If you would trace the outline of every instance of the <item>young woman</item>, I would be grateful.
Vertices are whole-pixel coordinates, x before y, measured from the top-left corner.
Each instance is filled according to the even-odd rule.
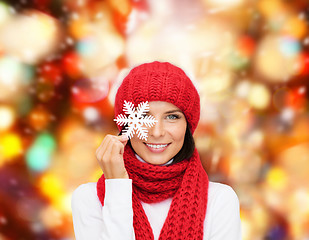
[[[72,198],[72,212],[75,235],[77,240],[85,239],[98,240],[146,240],[150,239],[171,240],[181,239],[188,240],[241,240],[241,231],[238,198],[232,188],[226,185],[209,181],[207,175],[202,166],[199,157],[192,135],[197,127],[200,115],[200,99],[197,91],[191,81],[181,69],[169,63],[153,62],[140,65],[130,71],[123,81],[117,92],[115,100],[115,115],[124,114],[123,109],[124,101],[132,102],[136,108],[139,103],[149,101],[149,112],[157,121],[154,126],[148,128],[148,140],[142,140],[135,135],[130,139],[124,135],[117,136],[107,135],[96,151],[96,157],[104,174],[97,183],[89,183],[79,186],[74,192]],[[121,135],[123,127],[118,126]]]

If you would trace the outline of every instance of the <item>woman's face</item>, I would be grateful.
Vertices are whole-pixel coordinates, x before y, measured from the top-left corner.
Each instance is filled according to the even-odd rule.
[[[180,109],[171,103],[160,101],[153,101],[149,103],[149,110],[148,114],[154,116],[157,121],[153,127],[146,127],[148,130],[148,136],[147,141],[139,139],[136,135],[130,140],[133,148],[136,153],[145,161],[151,164],[158,165],[164,164],[174,157],[180,150],[183,146],[187,123],[184,115]]]

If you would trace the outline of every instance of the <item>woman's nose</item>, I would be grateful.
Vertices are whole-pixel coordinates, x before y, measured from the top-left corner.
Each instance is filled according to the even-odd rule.
[[[159,120],[157,120],[159,121],[155,123],[153,127],[152,127],[147,131],[149,131],[149,135],[153,136],[154,137],[160,137],[164,135],[165,133],[165,129],[163,121]]]

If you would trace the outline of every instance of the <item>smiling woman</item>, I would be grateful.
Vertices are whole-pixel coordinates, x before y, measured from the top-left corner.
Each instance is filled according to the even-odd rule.
[[[181,69],[169,63],[152,62],[135,67],[124,79],[116,94],[115,103],[115,116],[122,116],[126,110],[122,108],[124,102],[130,102],[135,106],[142,102],[149,102],[149,114],[156,118],[156,123],[150,127],[144,126],[148,131],[147,140],[138,138],[135,134],[130,140],[125,134],[121,136],[106,135],[96,152],[96,156],[103,173],[98,182],[83,184],[74,191],[72,198],[72,209],[74,228],[76,239],[127,240],[163,240],[167,239],[204,240],[237,240],[241,239],[239,208],[239,201],[233,189],[226,185],[209,181],[206,173],[202,166],[192,135],[196,129],[200,116],[200,100],[199,95],[192,82]],[[121,135],[126,128],[117,125]]]

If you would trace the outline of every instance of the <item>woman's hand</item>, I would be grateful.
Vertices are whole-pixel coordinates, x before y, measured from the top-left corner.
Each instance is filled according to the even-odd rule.
[[[106,179],[121,178],[129,178],[127,171],[126,171],[123,158],[124,148],[127,143],[128,139],[126,135],[117,136],[111,135],[106,135],[101,144],[96,151],[96,157],[103,172]]]

